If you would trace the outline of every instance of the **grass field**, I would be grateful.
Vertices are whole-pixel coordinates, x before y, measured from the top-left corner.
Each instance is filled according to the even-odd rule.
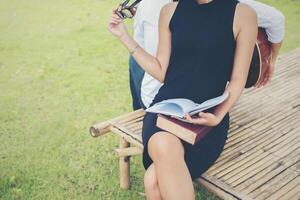
[[[128,82],[128,67],[127,60],[128,54],[122,46],[106,31],[106,24],[112,8],[119,1],[103,0],[92,0],[88,1],[70,0],[51,1],[47,0],[0,0],[0,152],[0,199],[126,199],[130,200],[145,199],[138,193],[143,192],[143,169],[140,156],[132,158],[131,172],[133,182],[131,190],[125,191],[119,189],[118,176],[118,163],[112,151],[118,144],[117,137],[109,134],[99,139],[94,139],[89,136],[88,129],[93,122],[110,118],[132,110]],[[282,53],[300,46],[300,2],[295,0],[266,0],[264,1],[279,8],[286,16],[286,37]],[[207,191],[197,186],[197,199],[218,199]]]

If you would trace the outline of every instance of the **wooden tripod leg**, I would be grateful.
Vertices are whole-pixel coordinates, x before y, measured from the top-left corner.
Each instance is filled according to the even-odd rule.
[[[120,179],[120,185],[121,189],[129,189],[130,185],[130,156],[123,156],[125,157],[120,157],[119,160]],[[119,146],[120,149],[127,148],[130,146],[130,143],[126,141],[123,137],[120,137],[120,141]]]

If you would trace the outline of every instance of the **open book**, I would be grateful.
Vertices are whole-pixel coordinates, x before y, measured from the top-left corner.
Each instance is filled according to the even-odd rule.
[[[205,110],[220,104],[228,98],[229,94],[229,92],[225,91],[222,95],[208,100],[200,104],[194,102],[188,99],[181,98],[177,98],[165,100],[155,104],[144,111],[154,113],[158,113],[174,117],[181,119],[185,119],[185,113],[189,113],[190,117],[191,116]]]

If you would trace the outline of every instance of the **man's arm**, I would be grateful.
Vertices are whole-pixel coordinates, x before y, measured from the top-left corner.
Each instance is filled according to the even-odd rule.
[[[285,18],[283,14],[277,9],[273,7],[254,0],[239,0],[239,1],[248,5],[254,9],[257,14],[258,20],[258,26],[264,28],[268,37],[268,39],[271,43],[272,58],[270,66],[262,76],[262,77],[256,86],[258,88],[265,85],[270,82],[274,72],[274,67],[284,38],[285,32]]]

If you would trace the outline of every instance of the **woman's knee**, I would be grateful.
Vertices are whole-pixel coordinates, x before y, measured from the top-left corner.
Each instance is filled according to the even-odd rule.
[[[158,132],[150,137],[148,144],[148,148],[149,154],[153,160],[158,160],[158,159],[162,160],[166,160],[174,157],[179,158],[184,156],[184,151],[183,146],[179,138],[167,132]]]

